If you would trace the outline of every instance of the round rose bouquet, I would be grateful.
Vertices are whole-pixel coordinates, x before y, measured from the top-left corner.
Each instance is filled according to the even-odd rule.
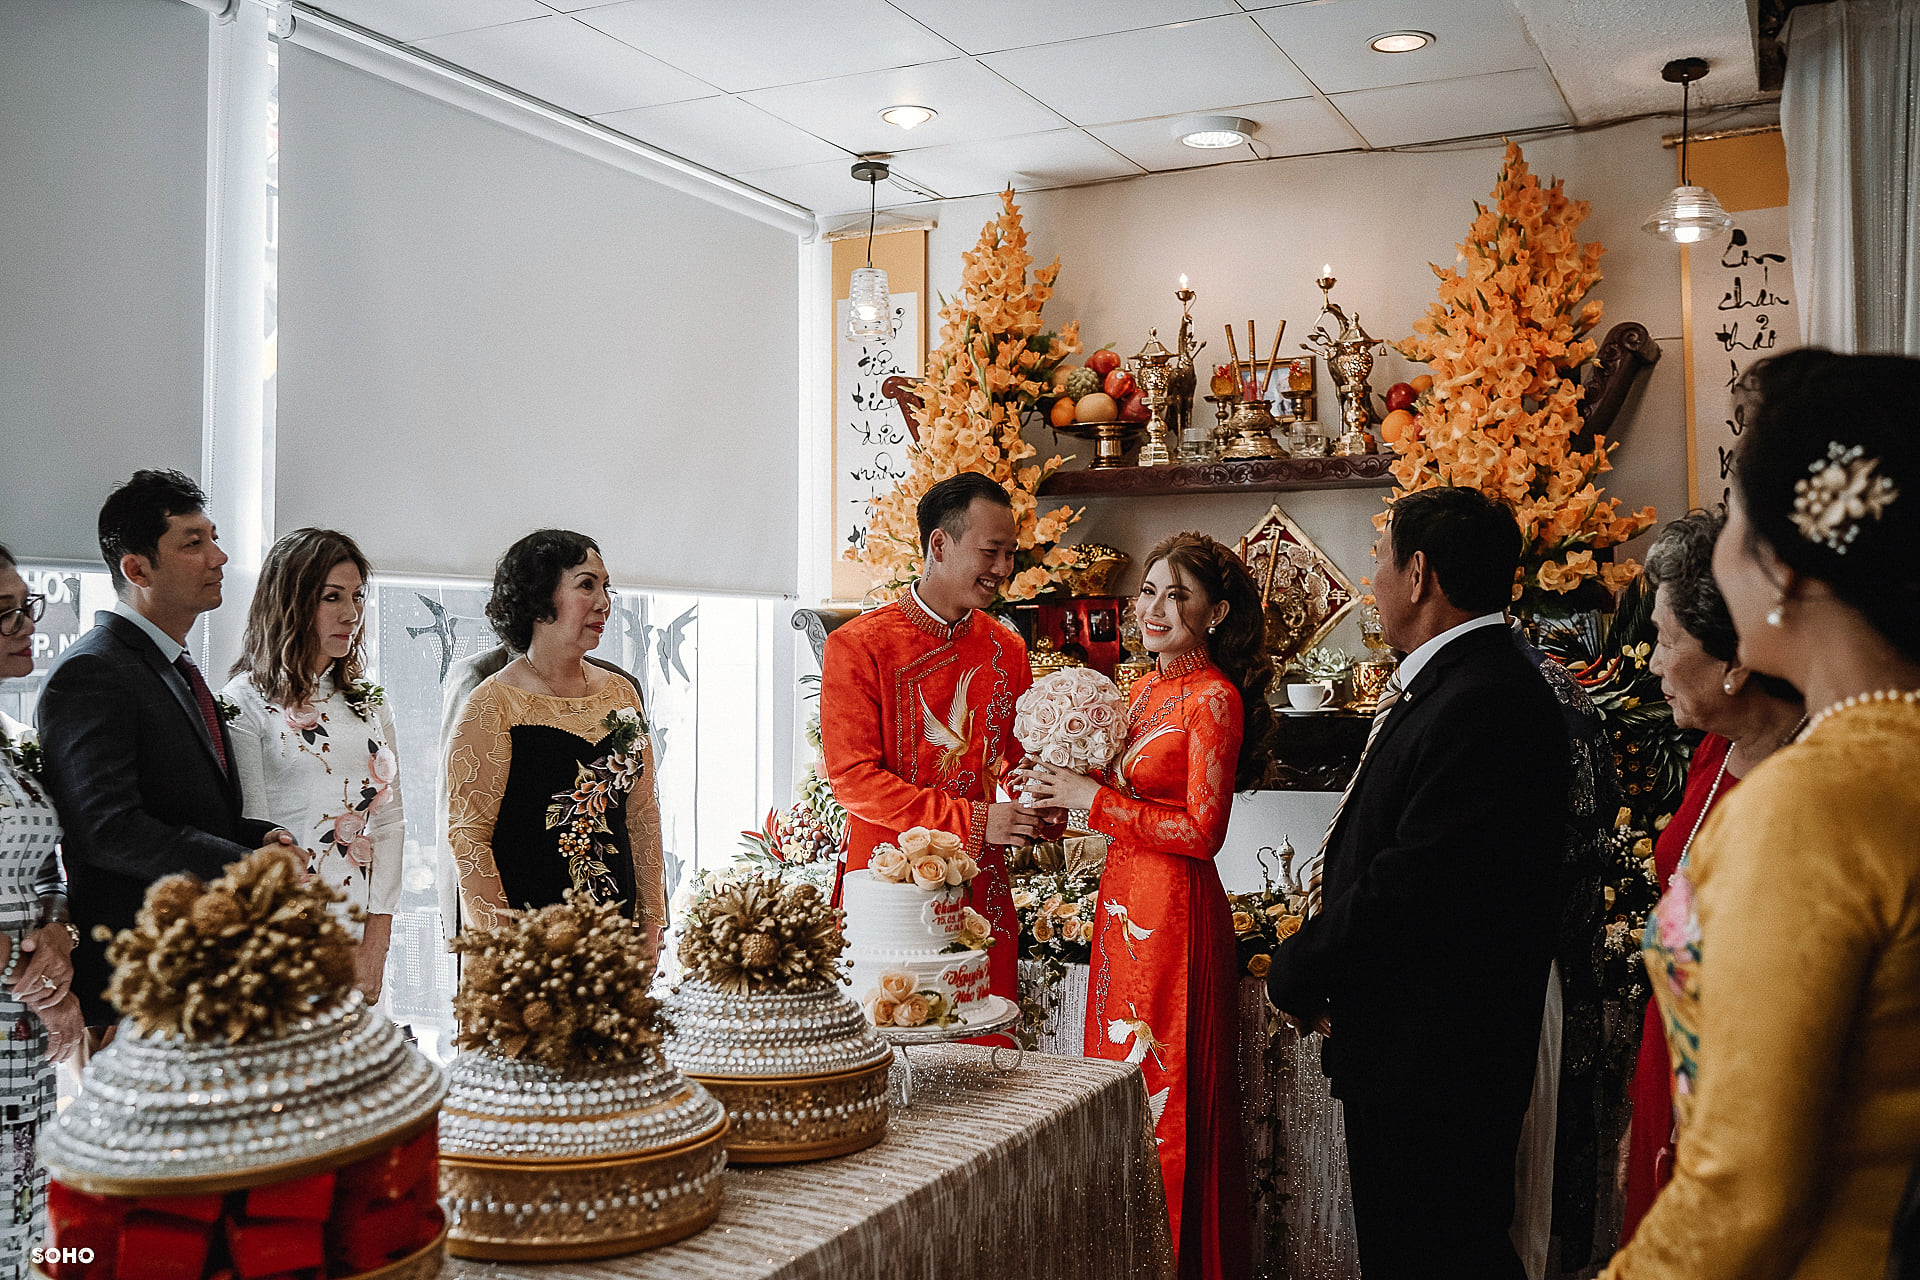
[[[965,886],[979,873],[978,863],[964,851],[964,842],[954,833],[914,827],[901,832],[895,844],[876,844],[869,866],[875,879],[895,883],[912,883],[923,889]]]
[[[1046,764],[1084,774],[1107,769],[1119,754],[1125,739],[1126,698],[1109,678],[1088,667],[1071,667],[1046,674],[1035,681],[1016,703],[1014,734],[1026,751]]]

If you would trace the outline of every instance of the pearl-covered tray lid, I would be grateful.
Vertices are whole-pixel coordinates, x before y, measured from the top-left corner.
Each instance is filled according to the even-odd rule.
[[[687,979],[667,1002],[673,1024],[664,1044],[668,1057],[680,1070],[698,1077],[769,1078],[810,1077],[859,1070],[887,1060],[891,1051],[836,979],[802,991],[735,994],[698,979]]]
[[[566,1160],[646,1153],[707,1136],[726,1121],[724,1108],[705,1089],[673,1068],[653,1049],[628,1062],[559,1069],[512,1059],[486,1049],[459,1053],[449,1068],[450,1090],[442,1112],[440,1139],[442,1153],[482,1159]]]
[[[239,1043],[193,1042],[165,1034],[144,1035],[125,1019],[111,1045],[93,1058],[84,1072],[82,1092],[40,1137],[39,1156],[60,1182],[98,1194],[189,1194],[233,1189],[338,1167],[404,1137],[430,1120],[446,1091],[446,1077],[383,1015],[351,991],[302,1020],[284,1037]]]

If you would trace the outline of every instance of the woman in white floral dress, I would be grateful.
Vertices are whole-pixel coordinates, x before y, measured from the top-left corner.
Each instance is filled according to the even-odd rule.
[[[360,937],[355,984],[371,1002],[380,995],[392,918],[400,893],[405,831],[392,718],[381,691],[362,678],[364,601],[370,566],[351,538],[335,531],[307,528],[286,535],[270,550],[251,606],[241,656],[222,695],[246,814],[270,819],[291,831],[308,855],[310,873],[347,898],[340,911],[357,906],[366,916],[351,926]]]
[[[0,718],[0,1163],[0,1189],[7,1197],[0,1209],[0,1279],[24,1277],[29,1248],[45,1238],[46,1172],[34,1155],[39,1128],[53,1118],[56,1092],[54,1063],[74,1051],[84,1030],[77,1000],[70,994],[72,933],[56,851],[61,831],[51,800],[37,777],[36,752],[20,727]],[[0,546],[0,680],[32,673],[32,637],[45,600],[31,595],[10,554]]]

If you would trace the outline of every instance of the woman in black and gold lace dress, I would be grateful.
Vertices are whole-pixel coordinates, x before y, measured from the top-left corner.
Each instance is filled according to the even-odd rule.
[[[615,901],[658,934],[665,924],[662,844],[653,752],[638,687],[621,674],[585,660],[599,643],[612,612],[607,572],[594,540],[566,530],[540,530],[513,544],[497,565],[487,616],[504,643],[521,655],[476,688],[456,724],[448,751],[449,841],[458,871],[462,921],[491,927],[503,912],[557,903],[570,888],[587,889],[598,901]]]

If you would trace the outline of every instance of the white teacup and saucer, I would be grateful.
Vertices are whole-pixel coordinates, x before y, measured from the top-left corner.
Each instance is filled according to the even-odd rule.
[[[1324,714],[1333,710],[1333,690],[1330,680],[1315,682],[1291,683],[1286,686],[1287,705],[1278,708],[1282,713],[1293,716]]]

